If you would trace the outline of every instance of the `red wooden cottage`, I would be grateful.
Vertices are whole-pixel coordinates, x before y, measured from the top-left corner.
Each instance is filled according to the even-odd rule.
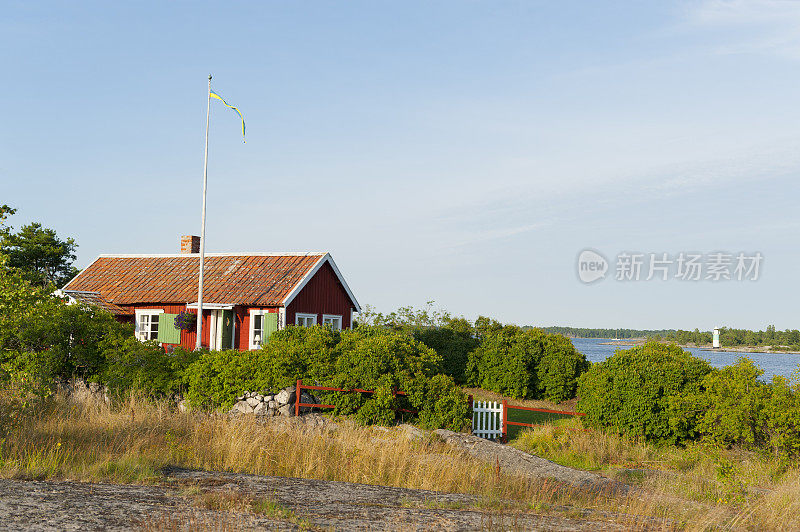
[[[337,329],[352,328],[353,314],[361,308],[329,253],[206,253],[204,275],[202,345],[214,349],[255,349],[275,331],[290,325],[303,326],[326,324]],[[181,238],[181,254],[153,255],[101,255],[62,289],[64,295],[73,300],[94,304],[106,309],[123,321],[134,321],[137,338],[193,349],[196,343],[196,331],[176,328],[175,317],[182,311],[197,312],[199,256],[199,237],[186,236]]]

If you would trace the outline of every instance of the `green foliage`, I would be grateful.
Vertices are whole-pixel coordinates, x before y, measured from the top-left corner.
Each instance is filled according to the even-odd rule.
[[[578,381],[579,376],[589,369],[589,364],[584,355],[578,352],[568,338],[560,335],[544,335],[543,354],[539,362],[537,370],[539,396],[554,402],[564,401],[576,396]]]
[[[129,334],[109,336],[100,343],[105,360],[105,368],[100,378],[114,394],[121,395],[128,390],[135,389],[153,397],[166,397],[173,393],[182,391],[184,375],[188,367],[201,356],[199,352],[178,348],[169,354],[155,341],[141,342]]]
[[[463,318],[449,319],[444,326],[436,327],[419,328],[414,331],[414,338],[418,341],[435,350],[442,359],[442,372],[450,376],[457,382],[462,383],[466,382],[466,369],[470,354],[478,345],[478,340],[474,335],[472,325]]]
[[[44,287],[53,284],[58,287],[63,286],[73,278],[79,272],[72,264],[76,257],[74,251],[77,246],[72,238],[62,240],[53,229],[45,228],[39,223],[32,223],[22,227],[18,232],[13,233],[10,228],[0,228],[0,252],[8,258],[7,266],[18,269],[31,284]]]
[[[480,346],[470,354],[467,370],[469,384],[515,398],[536,397],[538,378],[537,365],[542,355],[543,347],[541,339],[542,333],[536,330],[525,331],[515,326],[505,326],[497,330],[484,332]]]
[[[675,397],[699,393],[702,389],[702,379],[712,371],[708,363],[692,356],[677,346],[650,342],[628,350],[619,351],[601,363],[594,364],[579,379],[578,397],[578,410],[587,414],[584,420],[591,426],[604,427],[620,433],[642,437],[650,441],[662,443],[678,443],[692,437],[692,426],[685,424],[670,423],[670,419]]]
[[[204,408],[230,408],[235,402],[238,395],[245,391],[268,389],[269,376],[265,370],[265,366],[261,351],[239,351],[235,350],[209,351],[205,350],[200,352],[198,357],[183,371],[183,380],[186,385],[186,397],[192,405]]]
[[[688,401],[694,401],[696,405],[692,410],[701,412],[697,419],[697,432],[709,441],[726,446],[738,443],[754,446],[763,443],[763,436],[759,426],[759,421],[770,391],[768,386],[757,379],[764,372],[747,358],[740,358],[736,364],[711,372],[703,379],[701,391],[687,397]]]
[[[800,455],[800,380],[795,379],[793,383],[784,377],[775,376],[770,387],[770,393],[762,412],[762,421],[759,425],[765,433],[764,438],[775,455],[779,455],[796,457]]]
[[[297,379],[302,379],[308,383],[324,382],[335,372],[334,367],[338,351],[337,347],[340,341],[340,333],[327,326],[317,327],[288,327],[272,334],[267,342],[261,346],[259,357],[264,368],[262,390],[278,390],[295,384]]]
[[[709,373],[703,380],[702,391],[676,401],[676,417],[688,424],[695,423],[698,437],[723,447],[737,446],[758,450],[769,449],[776,455],[793,456],[800,453],[800,394],[797,385],[792,386],[789,380],[779,376],[774,377],[771,385],[757,380],[764,372],[747,358],[741,358],[736,364]]]
[[[576,351],[568,339],[559,335],[551,335],[536,329],[524,329],[514,326],[500,326],[495,322],[486,320],[476,324],[476,329],[480,331],[480,346],[470,353],[466,373],[468,382],[473,385],[515,398],[544,398],[554,401],[560,401],[574,397],[577,387],[577,378],[589,367],[585,356]]]
[[[471,408],[463,394],[450,376],[438,374],[425,381],[424,390],[412,396],[412,405],[419,410],[419,422],[422,427],[430,429],[445,428],[456,431],[468,429],[469,425],[469,419]]]
[[[462,428],[468,416],[466,398],[450,377],[440,375],[441,359],[435,351],[405,334],[380,327],[362,325],[355,330],[335,331],[328,327],[291,327],[275,332],[260,350],[248,352],[227,351],[205,352],[186,370],[184,377],[187,387],[186,396],[194,405],[204,407],[230,407],[242,391],[274,392],[294,384],[300,378],[306,383],[339,388],[375,390],[374,394],[330,392],[325,395],[324,402],[336,405],[335,413],[351,415],[365,423],[389,424],[395,422],[397,409],[419,410],[419,420],[427,426]],[[409,392],[408,398],[394,394],[398,390]]]

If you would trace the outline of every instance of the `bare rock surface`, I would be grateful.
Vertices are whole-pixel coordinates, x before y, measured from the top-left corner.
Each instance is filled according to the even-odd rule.
[[[226,523],[226,530],[296,530],[309,525],[311,529],[364,530],[553,530],[568,531],[591,530],[626,530],[631,524],[620,517],[595,511],[582,518],[553,515],[544,515],[518,510],[481,510],[477,508],[478,498],[467,495],[329,481],[182,470],[167,470],[161,485],[149,486],[53,481],[0,480],[0,530],[25,530],[44,531],[67,530],[135,530],[167,519],[175,530],[175,524],[187,525],[191,529],[217,528],[219,523]],[[205,492],[216,491],[271,499],[291,510],[295,520],[281,520],[250,513],[235,513],[206,510],[193,506],[187,489],[201,489]]]
[[[615,496],[632,494],[637,488],[590,472],[569,468],[519,450],[508,445],[498,443],[469,434],[452,432],[443,429],[433,431],[449,444],[464,451],[473,456],[490,464],[497,464],[502,472],[540,480],[545,479],[550,479],[588,492]]]

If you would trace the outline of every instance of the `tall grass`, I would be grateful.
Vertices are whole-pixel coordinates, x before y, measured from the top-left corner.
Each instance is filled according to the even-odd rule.
[[[57,397],[24,409],[7,392],[0,395],[0,476],[27,479],[66,478],[77,480],[145,483],[166,481],[162,471],[167,466],[219,471],[332,480],[470,494],[480,497],[476,507],[504,507],[519,511],[533,511],[569,515],[607,515],[631,528],[683,528],[706,521],[713,524],[736,522],[773,529],[783,519],[796,519],[800,488],[796,469],[791,475],[752,466],[748,480],[758,479],[775,491],[734,500],[706,500],[710,505],[677,505],[663,499],[659,493],[682,493],[675,487],[689,477],[673,477],[682,470],[709,480],[700,467],[711,467],[712,461],[691,458],[685,451],[672,456],[666,451],[596,432],[585,432],[569,426],[548,426],[522,434],[515,446],[572,466],[609,472],[615,468],[656,470],[659,474],[644,477],[638,481],[653,492],[622,499],[611,499],[591,494],[548,480],[537,481],[509,475],[434,438],[412,439],[397,430],[363,427],[346,420],[337,420],[337,429],[315,428],[294,420],[262,423],[251,416],[235,416],[175,412],[167,403],[152,402],[133,395],[113,407],[102,403],[75,404]],[[742,459],[734,465],[747,472]]]
[[[102,403],[75,404],[56,398],[30,409],[15,422],[7,425],[0,449],[0,476],[30,479],[57,478],[119,482],[156,482],[162,478],[161,470],[167,466],[268,475],[309,478],[474,494],[494,498],[533,501],[541,498],[556,500],[554,484],[544,487],[526,480],[497,473],[493,465],[478,461],[433,438],[416,441],[402,436],[399,431],[388,431],[359,426],[346,420],[338,420],[336,431],[311,428],[296,422],[259,422],[252,416],[231,417],[176,412],[166,404],[131,396],[115,408]]]

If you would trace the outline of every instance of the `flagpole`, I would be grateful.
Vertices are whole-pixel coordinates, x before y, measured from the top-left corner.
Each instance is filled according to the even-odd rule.
[[[207,118],[206,127],[203,184],[202,219],[202,224],[200,246],[200,261],[199,272],[198,295],[198,314],[196,334],[196,350],[201,348],[202,329],[203,313],[203,288],[204,266],[205,231],[206,225],[206,202],[207,180],[208,144],[210,117],[210,96],[211,90],[210,86],[212,77],[209,73],[208,80],[207,109]]]

